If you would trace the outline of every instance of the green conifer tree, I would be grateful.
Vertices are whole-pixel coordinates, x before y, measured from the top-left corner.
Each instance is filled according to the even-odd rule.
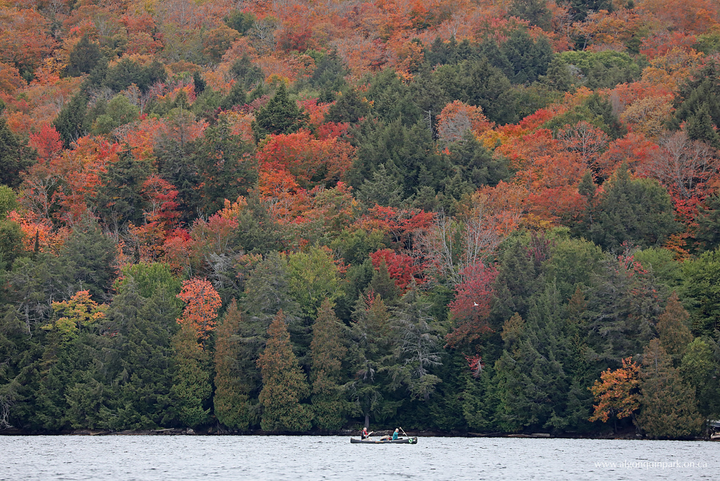
[[[191,326],[185,325],[172,337],[172,344],[174,352],[173,361],[173,383],[170,393],[173,403],[173,411],[180,426],[195,428],[209,422],[211,409],[208,405],[211,397],[212,389],[209,368],[209,355],[198,342],[196,330]]]
[[[694,390],[683,381],[677,369],[672,367],[672,361],[658,339],[653,339],[643,352],[643,360],[641,374],[641,412],[638,418],[639,425],[647,435],[653,438],[673,438],[688,437],[699,433],[704,419],[698,414]]]
[[[308,116],[297,105],[295,101],[290,99],[284,83],[281,83],[272,99],[261,109],[258,111],[252,124],[252,130],[257,143],[269,134],[287,134],[295,132],[306,125]]]
[[[246,431],[257,422],[253,405],[250,400],[252,385],[247,382],[247,374],[243,368],[249,363],[243,357],[243,339],[241,335],[242,316],[234,298],[225,315],[215,331],[216,338],[214,355],[215,373],[214,381],[215,391],[213,399],[214,407],[214,413],[220,423],[228,428],[235,430]]]
[[[345,415],[348,409],[342,386],[343,376],[343,360],[347,352],[345,344],[344,327],[334,313],[330,300],[326,298],[321,305],[313,327],[313,337],[310,348],[311,367],[310,378],[312,385],[312,393],[311,397],[314,425],[322,430],[339,430],[345,422]]]
[[[263,387],[259,395],[259,400],[262,406],[261,428],[265,431],[276,432],[288,431],[293,432],[306,431],[311,427],[312,413],[310,406],[301,403],[309,395],[309,389],[305,376],[299,365],[293,352],[283,313],[280,311],[268,328],[268,339],[265,349],[257,361],[259,367],[261,371]]]

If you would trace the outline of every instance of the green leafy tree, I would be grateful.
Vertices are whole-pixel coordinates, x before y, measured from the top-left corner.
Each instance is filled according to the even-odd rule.
[[[701,254],[698,258],[689,260],[682,264],[683,288],[683,300],[691,315],[692,329],[695,333],[708,335],[712,335],[716,330],[720,329],[720,289],[720,249]]]
[[[312,412],[309,406],[301,403],[309,395],[309,389],[306,378],[293,353],[289,334],[286,327],[283,313],[280,311],[268,328],[268,340],[265,348],[257,362],[261,371],[263,387],[259,395],[259,400],[262,406],[261,428],[265,431],[279,432],[288,431],[295,432],[308,430],[311,426]]]
[[[125,95],[119,94],[110,100],[104,110],[104,113],[96,116],[91,128],[92,133],[98,135],[105,135],[110,133],[116,128],[136,120],[139,114],[139,109],[129,101]],[[92,117],[89,113],[88,117]]]
[[[699,412],[708,419],[716,419],[720,412],[720,350],[716,341],[708,337],[697,337],[687,347],[679,369],[683,380],[695,389]]]

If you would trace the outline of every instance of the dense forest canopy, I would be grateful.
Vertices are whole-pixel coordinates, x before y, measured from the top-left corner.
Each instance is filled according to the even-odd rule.
[[[0,0],[0,427],[31,432],[187,428],[225,432],[332,432],[367,425],[453,432],[537,432],[591,434],[630,428],[652,438],[682,438],[702,434],[705,420],[720,418],[720,6],[716,0],[236,0]]]

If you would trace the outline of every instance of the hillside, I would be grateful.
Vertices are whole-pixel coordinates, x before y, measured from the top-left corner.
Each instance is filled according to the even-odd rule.
[[[232,432],[333,432],[363,425],[449,432],[596,434],[632,428],[651,438],[687,438],[704,433],[704,420],[720,418],[720,3],[715,0],[502,0],[234,1],[210,0],[78,1],[0,0],[0,426],[29,432],[187,428]]]

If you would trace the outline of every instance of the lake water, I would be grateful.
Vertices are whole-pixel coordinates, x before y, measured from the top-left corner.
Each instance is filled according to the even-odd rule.
[[[557,480],[562,479],[583,480],[720,479],[720,443],[708,442],[501,438],[459,438],[421,437],[417,445],[352,445],[347,437],[285,436],[0,436],[0,480],[193,480],[203,479],[244,480],[372,480],[376,479],[453,480]]]

